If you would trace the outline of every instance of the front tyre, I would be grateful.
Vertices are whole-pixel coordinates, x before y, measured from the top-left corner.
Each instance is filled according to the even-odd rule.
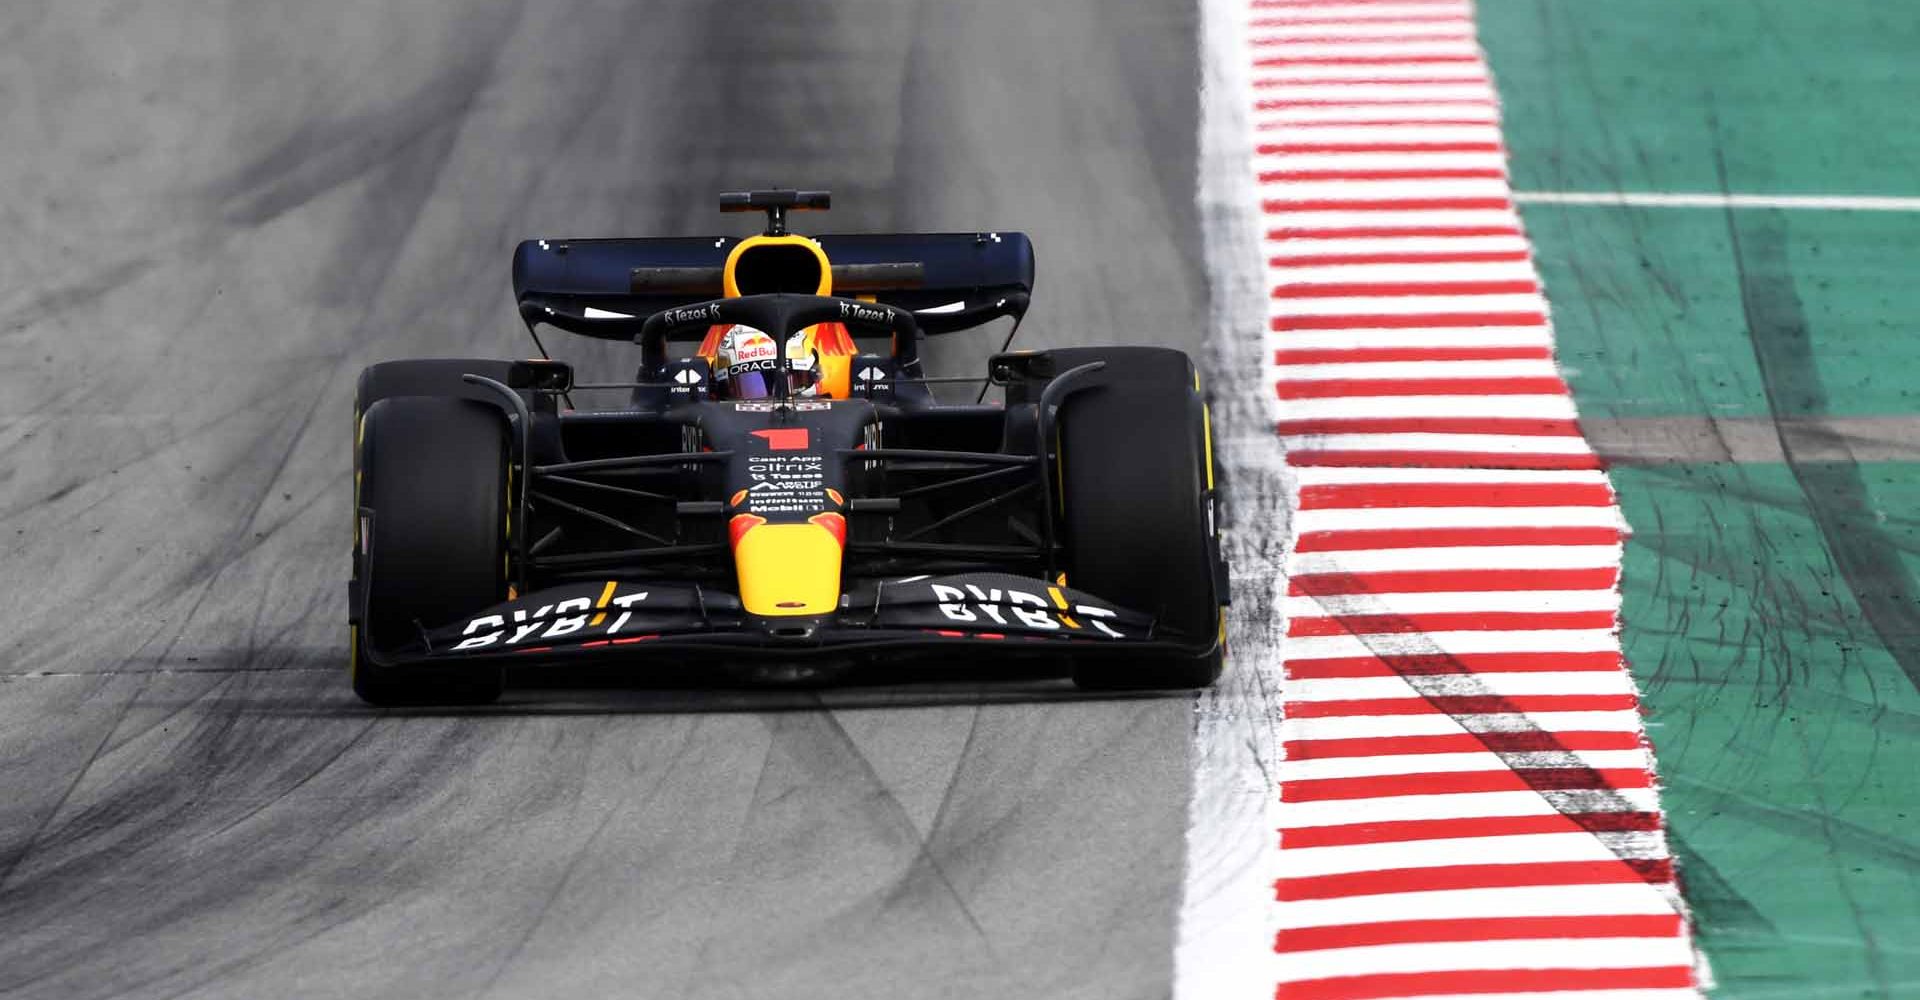
[[[474,374],[506,384],[513,362],[506,359],[408,359],[376,363],[364,368],[356,386],[355,413],[357,419],[381,399],[405,396],[428,396],[469,399],[500,406],[502,401],[495,391],[484,386],[465,382],[463,375]]]
[[[1060,408],[1058,440],[1062,515],[1069,585],[1156,618],[1156,638],[1178,637],[1205,651],[1197,655],[1124,658],[1090,657],[1075,661],[1073,678],[1081,688],[1115,690],[1207,687],[1219,677],[1223,663],[1219,551],[1212,514],[1213,489],[1208,419],[1193,366],[1184,353],[1159,347],[1052,350],[1057,370],[1064,371],[1097,360],[1107,367],[1091,376],[1092,385],[1069,395]]]
[[[473,705],[496,701],[504,688],[503,670],[497,666],[461,665],[384,668],[369,661],[366,648],[391,649],[417,642],[422,627],[430,628],[501,601],[506,596],[508,425],[496,407],[467,399],[425,396],[396,396],[374,401],[360,418],[357,449],[358,507],[371,515],[370,530],[355,565],[359,587],[364,588],[364,615],[353,635],[352,682],[356,694],[370,704],[382,706]]]

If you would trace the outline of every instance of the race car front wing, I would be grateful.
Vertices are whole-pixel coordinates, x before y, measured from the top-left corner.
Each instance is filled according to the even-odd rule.
[[[935,653],[957,644],[996,640],[1014,655],[1206,655],[1218,637],[1172,635],[1157,627],[1152,617],[1071,588],[1011,574],[971,573],[859,582],[848,590],[832,615],[763,618],[746,613],[736,595],[694,583],[611,580],[561,585],[520,596],[435,628],[417,622],[417,639],[390,649],[368,649],[369,658],[384,668],[429,663],[648,658],[671,652],[678,657],[750,660],[818,658],[914,649]]]

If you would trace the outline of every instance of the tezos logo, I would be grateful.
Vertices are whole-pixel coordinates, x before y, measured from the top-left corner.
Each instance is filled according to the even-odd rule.
[[[693,308],[676,308],[667,311],[666,315],[668,323],[675,324],[719,320],[719,305],[715,303],[704,306]]]
[[[843,320],[850,318],[858,321],[872,323],[887,323],[891,315],[885,311],[848,302],[840,302],[840,314]]]

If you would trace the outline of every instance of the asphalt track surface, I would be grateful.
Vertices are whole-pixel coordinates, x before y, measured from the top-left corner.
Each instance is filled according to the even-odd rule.
[[[826,692],[523,688],[486,712],[380,714],[353,700],[344,675],[351,387],[363,364],[396,356],[524,355],[507,288],[508,253],[520,237],[740,232],[710,209],[718,189],[777,184],[832,187],[838,208],[814,230],[1024,228],[1042,256],[1029,346],[1141,341],[1199,348],[1207,310],[1195,209],[1196,13],[1153,2],[766,3],[118,3],[66,0],[0,11],[0,276],[0,609],[0,995],[8,997],[1153,997],[1167,994],[1181,869],[1191,698],[1081,698],[1058,678],[960,672]],[[602,377],[628,374],[626,351],[554,338],[548,345]],[[990,348],[980,339],[935,350],[936,369],[970,371]]]

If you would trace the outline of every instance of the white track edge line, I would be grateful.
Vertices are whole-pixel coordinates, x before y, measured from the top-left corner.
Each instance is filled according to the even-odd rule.
[[[1583,192],[1515,191],[1512,199],[1519,204],[1673,208],[1818,210],[1827,211],[1920,212],[1920,197],[1837,195],[1784,195],[1661,192]]]

